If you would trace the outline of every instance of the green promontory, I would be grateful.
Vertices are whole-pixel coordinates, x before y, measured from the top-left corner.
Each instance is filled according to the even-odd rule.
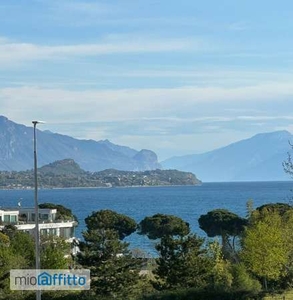
[[[64,159],[44,166],[38,169],[39,186],[42,188],[60,188],[83,187],[121,187],[144,186],[161,186],[184,185],[198,185],[202,183],[200,182],[193,173],[174,170],[160,170],[160,169],[148,171],[123,171],[112,169],[96,172],[92,172],[84,171],[73,159]],[[0,188],[5,189],[29,189],[34,187],[34,174],[32,170],[18,172],[0,171]]]

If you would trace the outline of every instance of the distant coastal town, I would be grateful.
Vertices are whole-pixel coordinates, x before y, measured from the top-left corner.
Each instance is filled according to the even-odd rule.
[[[157,170],[134,172],[136,171],[123,171],[111,169],[98,172],[90,172],[82,170],[77,163],[70,159],[64,159],[66,160],[57,161],[51,164],[41,167],[38,172],[40,188],[63,188],[84,187],[88,188],[97,187],[105,188],[118,187],[147,186],[163,186],[186,185],[197,185],[201,184],[201,181],[197,179],[195,175],[189,172],[184,172],[176,170]],[[34,186],[34,175],[32,170],[26,171],[0,171],[0,189],[32,189]]]

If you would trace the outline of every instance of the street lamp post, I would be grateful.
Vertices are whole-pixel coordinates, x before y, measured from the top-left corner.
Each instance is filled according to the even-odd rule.
[[[43,123],[45,122],[37,121],[32,121],[34,129],[33,131],[34,135],[34,168],[34,194],[35,214],[35,266],[36,270],[41,268],[40,267],[40,242],[39,223],[39,217],[38,196],[38,188],[37,167],[37,161],[36,132],[36,128],[37,124]],[[41,300],[41,290],[36,290],[36,300]]]

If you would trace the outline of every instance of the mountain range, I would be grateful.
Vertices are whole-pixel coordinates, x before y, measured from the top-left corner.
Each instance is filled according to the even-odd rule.
[[[280,131],[258,134],[252,137],[209,152],[197,154],[173,157],[159,163],[155,152],[145,149],[138,151],[128,147],[114,144],[107,140],[96,141],[92,140],[81,140],[48,131],[37,130],[38,162],[39,167],[64,159],[72,159],[85,171],[95,172],[107,169],[114,169],[128,171],[140,171],[160,169],[174,169],[193,173],[204,182],[239,181],[275,181],[290,180],[290,176],[284,172],[282,163],[287,160],[291,147],[288,142],[293,140],[293,135],[287,131]],[[33,169],[33,128],[12,122],[4,116],[0,116],[0,170],[17,171]]]
[[[98,141],[90,140],[81,140],[48,131],[37,130],[38,165],[42,166],[53,162],[59,160],[70,158],[79,164],[81,168],[87,171],[98,171],[106,169],[112,169],[132,171],[141,171],[157,169],[161,168],[156,155],[153,151],[144,149],[138,151],[125,146],[116,145],[107,140]],[[0,116],[0,170],[12,170],[17,171],[33,169],[33,128],[18,124],[13,122],[4,116]]]
[[[184,171],[195,172],[203,182],[254,181],[276,181],[289,180],[290,176],[284,172],[282,163],[287,160],[291,147],[288,141],[293,141],[293,137],[291,133],[287,131],[277,131],[275,132],[258,134],[252,137],[206,153],[190,155],[174,157],[161,162],[163,168],[172,168]]]

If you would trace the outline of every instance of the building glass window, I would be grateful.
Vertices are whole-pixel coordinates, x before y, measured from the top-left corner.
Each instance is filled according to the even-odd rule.
[[[72,237],[73,235],[73,228],[60,228],[60,236],[61,236],[66,239],[68,239]]]
[[[11,223],[16,223],[17,221],[17,216],[15,215],[11,215],[10,220]]]
[[[48,220],[49,219],[49,215],[47,214],[40,214],[40,219],[43,220]]]

